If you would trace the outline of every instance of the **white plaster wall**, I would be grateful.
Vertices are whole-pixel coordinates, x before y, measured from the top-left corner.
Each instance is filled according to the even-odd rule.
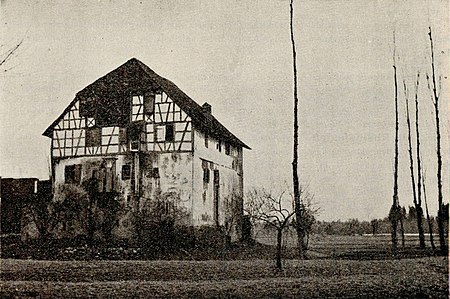
[[[230,221],[232,217],[234,221],[238,221],[239,215],[235,215],[231,217],[231,213],[230,209],[232,205],[241,205],[243,191],[242,168],[242,150],[238,151],[234,146],[230,156],[225,154],[225,145],[222,141],[222,150],[219,152],[217,148],[218,141],[210,137],[208,139],[208,149],[205,145],[205,135],[194,128],[194,139],[193,176],[193,218],[195,225],[214,225],[214,178],[213,169],[219,170],[220,185],[219,200],[219,224],[224,226],[226,221]],[[206,189],[204,189],[202,160],[209,161],[210,171],[210,180]],[[203,195],[204,191],[206,196]]]
[[[192,164],[193,158],[192,153],[164,153],[158,154],[158,165],[160,177],[159,182],[162,195],[170,193],[177,202],[176,203],[179,208],[184,208],[186,212],[192,215]]]

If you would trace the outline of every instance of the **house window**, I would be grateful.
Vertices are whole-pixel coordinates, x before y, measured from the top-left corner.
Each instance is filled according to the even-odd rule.
[[[206,189],[210,180],[210,171],[209,166],[210,168],[210,163],[208,161],[204,160],[202,160],[203,178],[204,188]]]
[[[145,114],[148,115],[152,115],[154,112],[155,94],[153,93],[145,93],[144,96],[144,106]]]
[[[164,126],[156,126],[156,140],[159,141],[165,141],[165,131],[166,127]]]
[[[231,149],[231,148],[230,144],[226,143],[225,146],[225,153],[226,155],[230,155]]]
[[[122,166],[122,180],[127,180],[131,178],[131,166],[127,164],[123,165]]]
[[[101,144],[101,128],[97,127],[86,128],[86,139],[85,141],[86,147],[100,146]]]
[[[205,147],[208,148],[208,147],[209,143],[208,145],[209,141],[209,137],[207,133],[205,133]]]
[[[175,132],[174,131],[174,124],[167,124],[165,130],[165,141],[171,142],[174,141]]]
[[[65,166],[65,183],[72,184],[80,184],[81,178],[81,165],[79,164],[75,164],[73,165],[69,165]]]
[[[210,180],[210,170],[208,168],[204,168],[203,171],[203,182],[206,184],[208,184]]]

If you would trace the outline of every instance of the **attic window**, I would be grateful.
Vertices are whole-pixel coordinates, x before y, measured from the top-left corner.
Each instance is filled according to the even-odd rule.
[[[86,147],[90,147],[99,146],[101,145],[101,128],[97,127],[91,127],[86,129],[86,139],[85,141]]]
[[[148,92],[150,93],[145,93],[144,98],[144,106],[145,114],[147,115],[151,115],[155,112],[154,111],[155,95],[156,94]]]
[[[69,165],[65,166],[65,174],[64,172],[65,178],[65,183],[72,184],[79,184],[81,180],[81,164],[75,164],[73,165]]]

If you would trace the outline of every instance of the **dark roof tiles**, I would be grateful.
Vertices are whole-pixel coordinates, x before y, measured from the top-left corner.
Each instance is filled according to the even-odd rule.
[[[53,122],[46,130],[43,135],[50,137],[54,127],[64,116],[68,112],[75,101],[92,96],[101,99],[99,104],[103,104],[103,101],[108,101],[108,96],[114,95],[114,96],[139,92],[142,92],[151,88],[159,88],[165,92],[180,108],[190,116],[195,127],[201,131],[215,137],[245,148],[251,149],[222,125],[216,118],[206,111],[172,82],[158,75],[146,65],[134,57],[125,63],[86,87],[78,93],[73,101],[65,110],[58,119]]]

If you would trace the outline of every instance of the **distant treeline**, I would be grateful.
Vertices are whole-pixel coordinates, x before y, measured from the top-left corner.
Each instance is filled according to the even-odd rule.
[[[337,221],[317,221],[312,225],[312,234],[344,235],[381,234],[386,234],[391,233],[391,224],[388,217],[381,219],[374,219],[370,221],[361,221],[357,219],[351,219],[344,221],[339,220]],[[405,233],[418,233],[417,222],[416,218],[417,214],[414,207],[409,206],[407,212],[405,208],[402,209],[403,224]],[[433,232],[437,234],[437,218],[429,216],[433,227]],[[426,217],[424,219],[424,229],[425,233],[429,233],[429,228]],[[445,211],[448,219],[448,203],[445,207]],[[447,235],[448,233],[448,221],[445,221]]]

